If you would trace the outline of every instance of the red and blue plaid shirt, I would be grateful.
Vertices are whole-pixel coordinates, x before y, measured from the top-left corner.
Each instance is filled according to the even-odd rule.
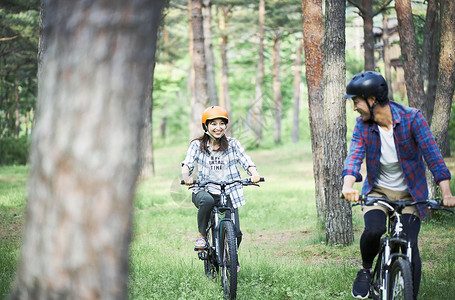
[[[437,183],[451,178],[451,174],[447,167],[426,121],[421,112],[414,108],[407,107],[392,101],[389,103],[391,110],[393,119],[394,139],[398,157],[409,192],[415,201],[427,200],[428,196],[428,189],[425,172],[424,158]],[[381,141],[377,124],[363,121],[361,117],[358,116],[351,141],[349,154],[345,161],[342,176],[349,175],[355,176],[357,182],[363,181],[360,172],[361,164],[366,155],[367,175],[362,188],[362,194],[368,194],[371,190],[376,181],[380,162]],[[424,205],[419,205],[418,209],[423,219],[426,215],[427,211]]]

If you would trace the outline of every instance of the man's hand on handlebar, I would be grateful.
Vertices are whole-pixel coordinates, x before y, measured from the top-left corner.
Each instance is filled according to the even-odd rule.
[[[344,188],[342,192],[343,195],[345,199],[351,202],[358,202],[360,198],[359,197],[359,191],[355,189],[351,188]]]
[[[441,204],[443,206],[450,207],[454,207],[455,205],[455,196],[451,195],[449,196],[443,197],[443,201],[442,199]]]
[[[342,190],[342,194],[345,199],[351,202],[358,202],[359,200],[359,191],[353,188],[354,182],[355,184],[356,179],[355,177],[350,175],[346,175],[344,178],[343,186]]]

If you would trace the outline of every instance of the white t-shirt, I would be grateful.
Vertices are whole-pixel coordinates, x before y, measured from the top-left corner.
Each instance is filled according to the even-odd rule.
[[[209,181],[221,182],[226,180],[227,168],[228,163],[224,159],[228,158],[223,155],[224,151],[211,151],[209,161]],[[207,187],[209,192],[213,194],[221,194],[219,185],[208,184]]]
[[[382,187],[392,190],[397,191],[406,191],[408,190],[400,164],[398,160],[397,153],[395,146],[394,138],[393,133],[393,128],[388,131],[378,126],[380,135],[381,145],[381,152],[378,176],[375,184]]]

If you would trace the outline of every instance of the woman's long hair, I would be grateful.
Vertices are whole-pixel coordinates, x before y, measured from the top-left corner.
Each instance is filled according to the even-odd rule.
[[[210,137],[206,134],[204,133],[203,135],[199,137],[192,140],[191,142],[198,140],[200,141],[200,148],[201,152],[209,153],[208,146],[208,142],[210,139]],[[226,151],[228,148],[229,147],[229,143],[227,138],[224,134],[220,139],[220,148],[214,151]]]

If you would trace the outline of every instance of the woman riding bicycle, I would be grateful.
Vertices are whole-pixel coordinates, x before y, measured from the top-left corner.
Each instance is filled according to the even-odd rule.
[[[191,141],[185,160],[183,161],[181,170],[183,179],[186,185],[193,185],[192,173],[196,163],[198,167],[198,174],[197,181],[202,182],[211,181],[216,182],[237,180],[242,179],[237,164],[241,165],[251,177],[251,181],[255,183],[259,182],[260,176],[255,165],[251,159],[245,152],[239,141],[231,137],[226,137],[225,132],[229,119],[228,114],[225,109],[219,106],[211,106],[204,111],[202,115],[202,125],[204,132],[202,136]],[[208,185],[202,188],[196,186],[192,188],[192,201],[198,209],[197,219],[199,235],[195,245],[195,249],[204,249],[207,243],[205,234],[207,229],[210,214],[215,204],[220,198],[220,190],[214,185]],[[242,185],[234,185],[227,188],[228,200],[234,209],[235,217],[235,228],[237,237],[238,245],[240,245],[242,234],[240,230],[238,211],[238,207],[243,206],[245,202]]]
[[[420,111],[414,108],[407,107],[392,101],[387,98],[388,91],[387,84],[382,75],[376,72],[368,71],[354,76],[347,85],[345,99],[353,98],[354,108],[360,115],[357,119],[351,142],[349,154],[345,161],[342,175],[344,180],[342,193],[347,200],[354,202],[359,200],[359,192],[353,188],[354,183],[363,180],[360,171],[362,161],[366,157],[367,176],[363,185],[362,194],[379,197],[384,197],[396,201],[425,201],[428,197],[428,191],[425,173],[424,158],[441,190],[444,206],[455,206],[455,199],[450,190],[450,184],[451,174],[446,166],[426,121]],[[379,250],[381,236],[386,230],[386,210],[378,206],[363,207],[365,227],[360,240],[360,246],[362,258],[362,268],[358,273],[352,289],[352,294],[355,298],[364,299],[369,296],[369,285],[373,261]],[[424,206],[410,206],[403,211],[403,228],[411,242],[412,248],[412,262],[414,289],[414,297],[417,298],[421,275],[421,262],[418,247],[418,236],[421,220],[426,216],[426,210]]]

